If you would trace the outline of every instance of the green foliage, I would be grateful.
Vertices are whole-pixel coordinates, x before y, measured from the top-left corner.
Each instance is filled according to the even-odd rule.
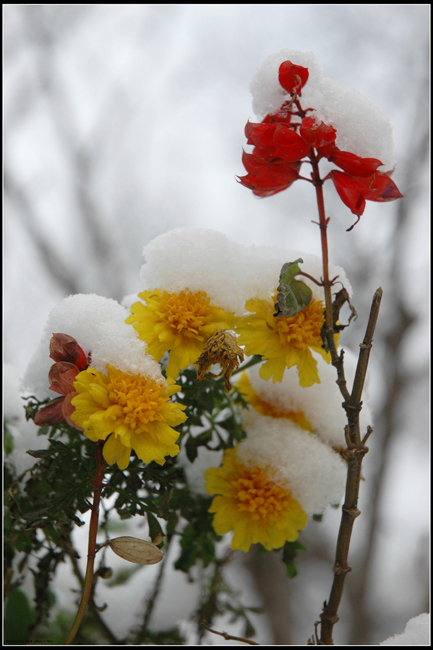
[[[290,578],[294,578],[297,574],[297,569],[295,563],[295,559],[299,550],[306,550],[307,547],[298,541],[297,540],[293,542],[286,542],[283,548],[283,552],[282,559],[286,567],[287,574]]]
[[[148,645],[181,645],[185,644],[185,640],[182,636],[177,628],[175,627],[159,632],[153,632],[147,629],[142,642],[142,643]]]
[[[12,589],[9,593],[5,601],[4,622],[4,640],[6,645],[23,645],[26,639],[29,628],[35,619],[35,614],[27,597],[24,592],[19,589]]]
[[[7,421],[5,419],[4,424],[4,438],[3,442],[4,446],[4,451],[6,456],[10,454],[13,450],[14,447],[13,442],[13,438],[12,434],[9,429]]]

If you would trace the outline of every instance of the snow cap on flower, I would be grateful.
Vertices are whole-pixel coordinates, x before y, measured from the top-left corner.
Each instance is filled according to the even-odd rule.
[[[312,52],[301,52],[293,50],[282,50],[267,57],[254,74],[250,86],[253,97],[253,110],[260,118],[264,118],[267,114],[279,111],[284,101],[290,99],[290,94],[284,90],[279,81],[279,66],[286,61],[308,68],[309,75],[308,80],[302,89],[302,105],[316,109],[308,115],[313,116],[319,121],[332,126],[337,130],[336,146],[343,151],[348,151],[361,157],[376,158],[382,161],[381,171],[392,170],[395,165],[394,145],[391,125],[388,119],[376,106],[357,91],[331,79],[325,77]]]
[[[50,312],[40,344],[26,371],[23,382],[24,389],[40,398],[53,397],[53,393],[48,388],[48,372],[53,362],[49,355],[49,344],[53,333],[60,332],[73,336],[85,353],[91,355],[91,366],[102,373],[106,373],[106,366],[109,364],[126,373],[142,375],[154,380],[164,382],[159,365],[148,355],[145,343],[139,339],[134,329],[124,322],[129,312],[114,300],[91,294],[77,294],[66,298]]]
[[[157,289],[173,292],[178,292],[187,288],[191,291],[205,291],[213,303],[226,310],[240,315],[245,314],[245,301],[254,298],[266,299],[273,295],[278,285],[280,272],[284,263],[294,261],[300,257],[305,261],[299,268],[319,280],[323,272],[321,261],[319,257],[296,251],[292,251],[273,246],[248,246],[232,241],[224,234],[215,230],[196,228],[179,228],[160,235],[144,247],[144,256],[146,261],[141,270],[141,279],[145,288],[150,290]],[[344,271],[341,267],[330,265],[330,277],[338,276],[351,296],[352,290]],[[313,298],[324,300],[323,289],[306,278],[301,278],[313,290]]]
[[[344,493],[347,470],[347,466],[341,457],[315,435],[302,429],[288,419],[258,416],[248,430],[248,437],[237,446],[237,455],[239,460],[249,467],[259,466],[265,469],[275,482],[289,490],[301,507],[309,516],[321,513],[330,505],[339,503]]]
[[[324,442],[333,447],[346,447],[344,428],[347,423],[346,414],[341,405],[342,397],[336,382],[337,377],[335,368],[323,360],[321,356],[316,354],[315,358],[318,364],[318,371],[321,382],[306,388],[300,386],[297,374],[294,369],[287,370],[281,383],[265,382],[259,375],[260,366],[256,365],[245,371],[245,375],[238,380],[238,388],[242,394],[245,389],[245,398],[251,405],[248,411],[241,412],[246,424],[253,422],[260,414],[292,420],[304,429],[314,433]],[[344,369],[349,391],[352,386],[357,364],[357,357],[353,352],[344,348]],[[361,432],[365,433],[368,425],[372,425],[372,417],[367,401],[364,395],[360,419]]]

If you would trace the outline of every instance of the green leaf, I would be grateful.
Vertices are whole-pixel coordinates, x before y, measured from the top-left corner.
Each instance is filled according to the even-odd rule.
[[[312,291],[303,281],[295,279],[295,276],[301,272],[299,268],[298,264],[303,262],[302,257],[291,263],[285,263],[282,268],[280,275],[274,317],[293,317],[307,306],[311,300],[312,295]]]
[[[35,616],[28,599],[25,593],[19,589],[14,589],[8,594],[5,605],[4,638],[6,644],[17,645],[22,645],[26,639],[29,626],[33,623]]]
[[[159,534],[164,534],[160,525],[158,521],[155,516],[151,513],[147,511],[147,517],[149,528],[149,535],[152,540],[154,540],[158,535]]]
[[[297,574],[297,570],[295,562],[296,557],[299,550],[306,550],[306,546],[297,540],[293,542],[286,542],[283,548],[283,554],[282,559],[286,567],[287,574],[290,578],[294,578]]]

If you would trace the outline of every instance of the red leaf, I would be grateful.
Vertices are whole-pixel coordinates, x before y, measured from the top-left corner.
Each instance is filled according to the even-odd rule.
[[[307,117],[303,119],[300,129],[300,135],[305,142],[316,148],[324,146],[335,142],[337,132],[335,128],[330,125],[326,124],[322,121],[319,123],[314,117]]]
[[[341,151],[336,147],[335,147],[329,159],[346,172],[352,176],[359,177],[371,177],[373,173],[377,170],[377,168],[383,164],[380,160],[372,158],[363,158],[349,152]]]
[[[291,94],[301,94],[301,90],[308,80],[309,72],[307,68],[294,64],[289,60],[282,63],[279,68],[279,83],[285,90]]]
[[[354,179],[343,172],[332,170],[329,175],[332,179],[339,195],[344,204],[358,217],[362,215],[365,209],[364,188]]]
[[[378,202],[383,202],[392,201],[403,197],[393,180],[389,176],[388,174],[376,171],[372,179],[366,188],[364,195],[367,200]],[[366,179],[358,179],[361,183],[366,182]]]
[[[248,121],[245,127],[245,134],[247,138],[247,144],[252,144],[260,148],[269,149],[272,145],[272,139],[276,128],[276,124],[258,123],[252,123]]]
[[[267,192],[271,191],[273,193],[281,191],[291,185],[298,177],[297,171],[293,170],[289,173],[278,169],[271,168],[265,170],[252,172],[242,177],[238,177],[239,182],[247,188],[255,191],[258,190],[266,190]]]
[[[309,147],[297,133],[288,127],[282,124],[278,124],[274,132],[273,141],[275,155],[291,162],[299,161],[307,155],[309,151]]]

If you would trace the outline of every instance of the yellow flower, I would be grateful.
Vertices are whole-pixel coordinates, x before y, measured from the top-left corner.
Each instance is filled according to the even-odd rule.
[[[147,342],[149,352],[156,360],[160,360],[166,351],[170,351],[170,359],[167,369],[167,375],[176,378],[181,370],[186,368],[197,360],[201,353],[208,338],[219,330],[232,329],[232,314],[212,305],[206,293],[202,291],[191,292],[187,289],[176,293],[170,293],[156,289],[152,291],[143,291],[137,295],[147,304],[139,302],[134,303],[131,308],[132,314],[126,319],[126,323],[133,324],[141,339]]]
[[[260,367],[260,377],[265,380],[272,378],[274,383],[282,381],[285,369],[297,365],[300,386],[307,387],[321,382],[317,371],[317,363],[312,355],[310,350],[320,353],[325,360],[329,363],[331,359],[330,354],[324,351],[320,334],[324,319],[322,302],[314,299],[300,312],[293,317],[273,318],[275,300],[252,299],[246,302],[245,308],[253,315],[238,317],[235,324],[236,331],[239,335],[238,343],[245,346],[244,350],[247,355],[259,354],[268,360]]]
[[[234,530],[231,548],[248,552],[251,544],[260,543],[268,550],[282,547],[286,541],[294,541],[298,536],[299,531],[305,527],[308,517],[288,489],[274,482],[268,471],[259,466],[247,467],[238,461],[236,448],[225,450],[222,467],[218,468],[211,468],[205,471],[206,487],[208,494],[217,494],[213,500],[209,511],[215,513],[213,525],[215,531],[219,536]]]
[[[252,386],[247,372],[245,370],[236,384],[237,388],[247,402],[253,406],[256,411],[262,415],[277,418],[286,418],[291,420],[301,428],[315,434],[314,429],[302,410],[293,410],[286,408],[279,404],[275,404],[266,400],[259,396]]]
[[[154,461],[161,465],[165,463],[165,456],[176,456],[180,449],[175,443],[180,434],[172,428],[186,420],[186,415],[182,412],[186,407],[178,403],[169,402],[170,395],[180,390],[175,384],[169,385],[144,376],[127,374],[107,364],[107,376],[91,367],[78,374],[74,383],[74,387],[78,394],[71,400],[75,410],[70,418],[82,429],[85,436],[94,441],[108,439],[104,446],[103,455],[109,465],[117,463],[120,469],[128,467],[131,449],[135,451],[138,457],[146,463]]]

